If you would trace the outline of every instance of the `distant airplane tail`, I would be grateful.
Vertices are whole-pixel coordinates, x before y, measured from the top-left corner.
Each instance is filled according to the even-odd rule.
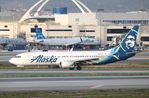
[[[122,60],[125,60],[135,55],[136,53],[135,49],[137,36],[139,31],[140,25],[135,25],[126,35],[125,37],[118,46],[113,48],[110,50],[110,54],[101,62],[100,62],[101,64],[110,63]],[[108,49],[107,51],[109,51]]]
[[[39,28],[35,28],[36,38],[38,40],[45,39],[45,37]]]

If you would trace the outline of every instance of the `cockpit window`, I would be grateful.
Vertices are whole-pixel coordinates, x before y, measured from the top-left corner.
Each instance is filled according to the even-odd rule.
[[[15,58],[21,58],[21,56],[15,56]]]

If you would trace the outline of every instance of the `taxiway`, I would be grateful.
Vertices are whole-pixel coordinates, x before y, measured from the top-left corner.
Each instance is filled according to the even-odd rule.
[[[49,90],[47,91],[60,90],[81,90],[98,89],[124,89],[135,88],[139,89],[144,88],[149,88],[149,76],[127,76],[109,77],[100,77],[96,76],[98,77],[48,77],[42,78],[44,77],[25,78],[1,78],[0,81],[0,91],[38,91],[45,90],[43,91]]]

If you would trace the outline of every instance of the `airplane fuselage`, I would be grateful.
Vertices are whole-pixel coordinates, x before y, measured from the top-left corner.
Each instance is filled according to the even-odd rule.
[[[64,62],[66,62],[70,64],[68,65],[73,65],[73,62],[82,61],[90,60],[90,61],[94,60],[94,64],[96,60],[96,64],[97,63],[101,61],[108,55],[109,55],[109,54],[111,50],[106,50],[108,51],[82,51],[84,52],[80,51],[54,51],[42,52],[44,51],[38,52],[40,51],[34,52],[30,52],[24,53],[17,55],[15,55],[17,56],[13,58],[9,61],[13,64],[15,61],[15,65],[19,66],[34,65],[59,65]]]

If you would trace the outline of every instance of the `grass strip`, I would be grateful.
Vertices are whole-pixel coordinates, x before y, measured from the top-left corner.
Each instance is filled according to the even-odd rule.
[[[71,91],[42,91],[26,92],[0,92],[0,98],[149,98],[149,89],[118,89],[114,90],[112,89],[110,90],[93,90]]]

